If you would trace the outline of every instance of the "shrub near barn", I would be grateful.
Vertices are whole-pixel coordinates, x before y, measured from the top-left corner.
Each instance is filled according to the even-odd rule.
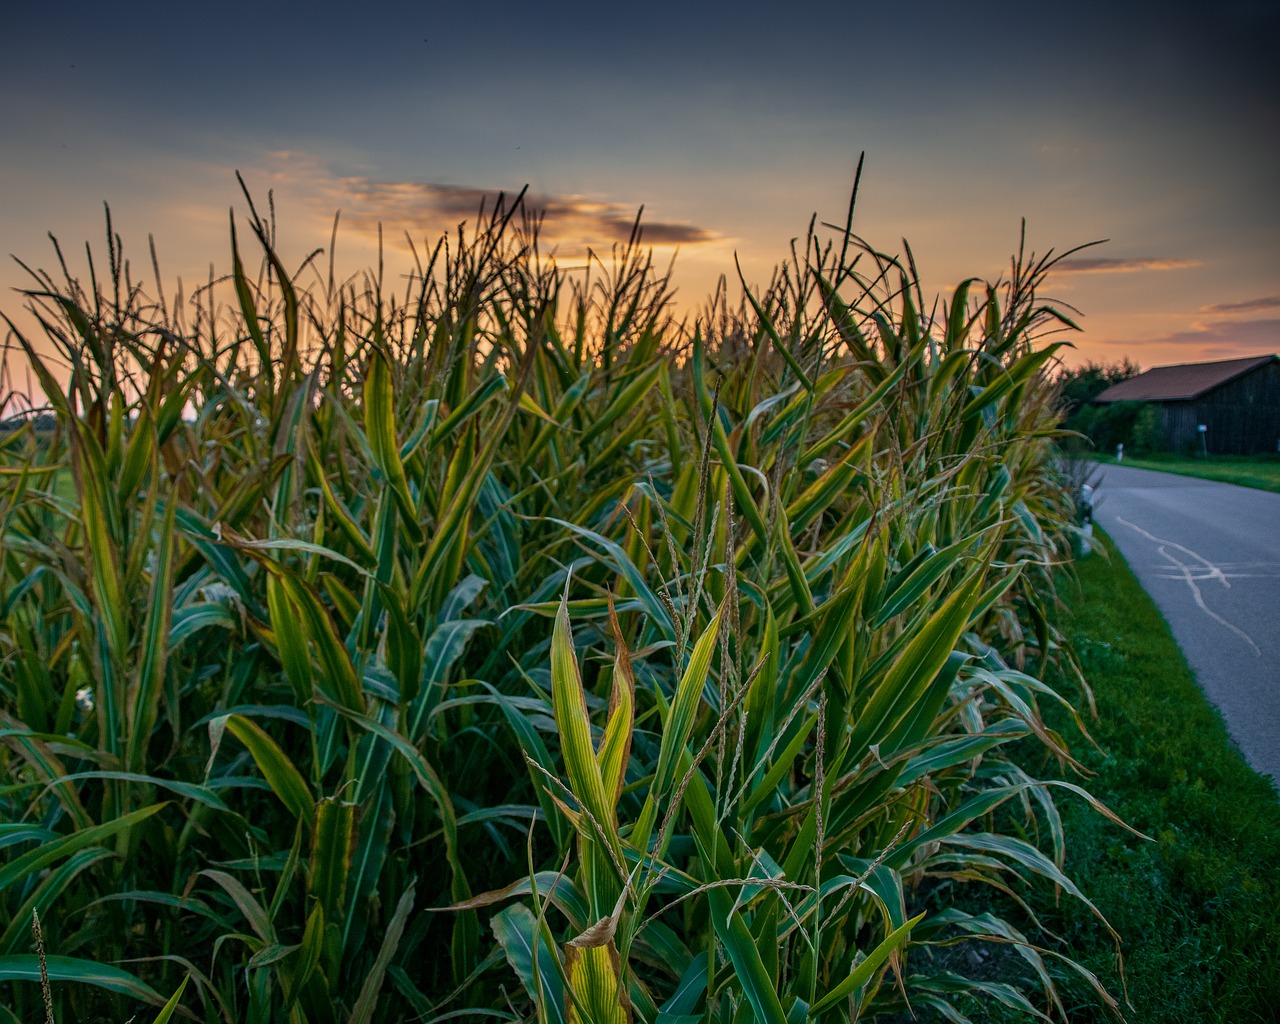
[[[11,1020],[42,1013],[29,927],[40,912],[56,1019],[124,1018],[186,985],[182,1010],[209,1021],[400,1021],[481,1016],[507,1020],[687,1022],[894,1019],[909,1007],[961,1021],[964,996],[1066,1019],[1056,986],[1075,961],[1027,915],[958,909],[956,891],[1015,892],[1029,910],[1060,892],[1090,904],[1064,873],[1058,800],[1097,804],[1076,784],[1032,777],[1011,753],[1028,737],[1070,765],[1065,738],[1043,725],[1043,705],[1087,706],[1087,689],[1058,694],[1041,680],[1048,663],[1072,664],[1056,630],[1052,582],[1075,505],[1054,471],[1055,399],[1043,376],[1057,349],[1035,339],[1062,319],[1034,298],[1049,261],[1017,258],[1004,285],[962,284],[929,322],[911,268],[838,232],[832,243],[808,236],[764,292],[731,309],[718,299],[691,331],[670,322],[668,280],[653,270],[638,234],[578,279],[539,256],[521,204],[499,201],[460,242],[437,246],[396,294],[375,275],[308,288],[278,260],[269,226],[250,213],[262,267],[251,275],[234,232],[231,281],[166,305],[129,280],[119,240],[109,235],[109,275],[38,275],[29,296],[47,336],[20,338],[58,424],[39,444],[28,425],[0,437],[0,754],[7,783],[0,791],[0,973]],[[955,949],[1014,949],[971,975]]]
[[[1133,445],[1136,427],[1142,410],[1141,402],[1118,402],[1103,406],[1093,404],[1093,400],[1110,386],[1139,374],[1139,367],[1126,359],[1114,364],[1103,364],[1090,361],[1082,366],[1061,368],[1056,377],[1064,419],[1063,428],[1082,435],[1081,439],[1067,438],[1067,448],[1080,447],[1103,454],[1114,453],[1117,444]]]

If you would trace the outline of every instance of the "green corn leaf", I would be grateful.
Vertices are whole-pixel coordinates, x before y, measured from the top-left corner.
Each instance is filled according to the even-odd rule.
[[[453,872],[451,891],[455,900],[460,901],[470,898],[471,894],[462,865],[457,854],[457,828],[456,815],[451,796],[435,769],[429,764],[418,749],[399,733],[364,714],[334,705],[336,711],[353,724],[385,740],[404,758],[420,784],[436,805],[446,846],[446,855]]]
[[[970,760],[997,746],[1025,737],[1031,733],[1031,728],[1016,720],[1007,720],[994,723],[980,733],[936,744],[909,760],[898,778],[898,784],[904,787],[920,778],[932,776]]]
[[[553,708],[560,737],[561,749],[572,792],[584,810],[591,815],[604,830],[608,841],[617,846],[616,817],[613,802],[607,795],[591,738],[591,726],[571,635],[566,594],[556,618],[551,645],[551,671]]]
[[[285,537],[256,540],[233,536],[230,530],[224,528],[222,532],[227,539],[237,547],[252,554],[259,552],[290,551],[319,557],[346,565],[363,576],[367,576],[369,571],[357,563],[331,548],[314,542]]]
[[[350,1024],[369,1024],[372,1020],[387,969],[398,948],[414,904],[416,883],[411,883],[401,895],[388,926],[387,931],[374,963],[365,979],[351,1013]]]
[[[865,475],[865,470],[874,437],[869,435],[822,473],[819,478],[790,504],[787,510],[787,516],[791,530],[798,533],[806,528],[831,507],[836,500],[848,494],[854,487],[857,480]]]
[[[939,729],[936,721],[951,692],[961,669],[969,659],[969,655],[954,650],[948,657],[942,668],[907,712],[890,731],[886,733],[880,743],[881,756],[886,758],[894,755],[900,750],[913,748]]]
[[[475,500],[487,476],[494,449],[493,438],[480,455],[476,453],[476,427],[473,423],[464,427],[451,452],[444,485],[440,493],[435,526],[413,578],[409,602],[412,607],[441,605],[460,573],[462,562],[471,540],[471,520],[475,510]]]
[[[967,336],[970,322],[969,303],[969,292],[972,285],[980,279],[970,278],[960,282],[956,287],[948,311],[944,347],[949,351],[963,344]]]
[[[40,843],[58,838],[58,833],[42,827],[27,824],[5,823],[0,823],[0,849],[29,842]]]
[[[119,477],[119,493],[132,499],[141,484],[147,471],[152,465],[155,452],[155,438],[150,407],[144,403],[136,421],[131,431]]]
[[[214,869],[205,869],[198,873],[219,885],[232,900],[254,932],[266,944],[277,944],[275,929],[270,916],[260,903],[238,879],[228,873]]]
[[[318,687],[327,696],[353,711],[363,711],[364,704],[359,681],[349,653],[338,637],[331,619],[313,590],[299,578],[277,571],[285,594],[298,615],[307,637],[315,645],[321,671],[314,678]]]
[[[780,503],[777,507],[777,527],[776,536],[779,552],[782,556],[791,592],[791,599],[803,618],[812,615],[816,608],[810,584],[810,578],[802,565],[791,535],[791,530],[785,507]],[[779,611],[786,611],[787,605],[781,593],[771,599],[779,606]]]
[[[780,782],[792,768],[817,722],[817,715],[808,715],[799,720],[793,727],[794,733],[781,752],[776,755],[764,776],[752,783],[749,795],[742,805],[742,811],[748,812],[754,809],[762,800],[776,793]]]
[[[599,546],[610,556],[612,568],[621,574],[628,584],[643,603],[647,613],[666,639],[674,640],[676,635],[675,627],[665,605],[652,590],[643,576],[621,546],[594,531],[565,520],[548,517],[548,521],[569,530]]]
[[[142,640],[142,656],[137,672],[137,681],[127,708],[129,729],[125,764],[132,770],[140,770],[145,764],[147,750],[156,721],[171,641],[170,635],[173,607],[173,578],[176,502],[170,502],[160,526],[160,541],[156,551]]]
[[[367,568],[376,565],[377,559],[370,543],[349,509],[338,497],[334,491],[323,466],[313,450],[308,450],[309,478],[319,485],[326,504],[335,522],[345,537],[355,548],[357,554]]]
[[[219,627],[233,632],[239,628],[240,620],[226,605],[202,602],[173,609],[168,642],[172,651],[186,640],[206,628]]]
[[[630,1024],[632,1019],[630,1003],[622,977],[621,963],[614,943],[610,941],[600,945],[577,946],[572,942],[566,945],[564,965],[568,1024]]]
[[[166,1000],[150,986],[125,970],[111,965],[74,957],[51,955],[46,957],[46,968],[50,982],[87,984],[155,1006],[165,1006]],[[21,981],[41,983],[41,972],[37,956],[33,954],[11,954],[0,956],[0,982]]]
[[[721,464],[728,476],[734,497],[735,506],[746,518],[759,542],[763,545],[767,545],[770,532],[758,505],[747,484],[720,417],[714,415],[710,426],[713,442],[721,458]]]
[[[357,838],[355,820],[356,804],[329,797],[318,801],[315,806],[315,817],[307,885],[307,892],[318,900],[328,921],[338,921],[342,919],[348,878]]]
[[[890,931],[903,925],[907,921],[906,904],[902,876],[897,872],[867,859],[839,855],[839,861],[847,869],[855,873],[854,880],[861,880],[862,888],[873,893],[886,921],[886,929]]]
[[[206,786],[176,780],[172,780],[135,772],[105,771],[89,771],[69,774],[61,777],[48,785],[47,789],[59,784],[88,779],[112,780],[136,783],[168,790],[192,801],[226,813],[232,813],[231,808],[211,789]]]
[[[227,715],[224,720],[225,728],[233,733],[247,748],[273,791],[297,821],[309,828],[313,826],[316,808],[308,786],[301,774],[279,745],[263,730],[249,719],[238,715]]]
[[[497,692],[490,684],[484,683],[487,694],[476,699],[492,702],[498,706],[521,749],[533,763],[528,766],[529,779],[541,807],[544,819],[548,824],[559,848],[564,848],[568,841],[568,825],[557,811],[554,798],[558,798],[558,793],[553,794],[547,775],[555,779],[557,767],[540,735],[530,720],[531,714],[544,715],[549,718],[553,716],[552,710],[539,700],[535,702],[535,708],[529,712],[523,710],[517,699]]]
[[[599,768],[606,795],[616,803],[621,795],[631,747],[635,697],[635,682],[630,655],[610,599],[610,622],[615,650],[614,669],[608,720],[598,755]]]
[[[515,972],[530,998],[542,1008],[540,1018],[550,1024],[566,1024],[565,1003],[560,975],[561,970],[558,955],[541,930],[533,913],[524,904],[515,904],[494,916],[490,922],[496,938],[502,948],[508,963]]]
[[[103,763],[117,764],[118,760],[107,753],[97,751],[85,744],[58,735],[33,733],[27,728],[11,729],[0,729],[0,738],[20,757],[30,764],[41,778],[53,781],[68,774],[59,754],[85,758]],[[81,801],[76,788],[59,786],[53,791],[76,827],[82,830],[93,826],[93,820]],[[12,720],[0,713],[0,723],[9,724]]]
[[[952,390],[959,392],[963,391],[965,379],[973,359],[973,352],[969,349],[964,348],[948,353],[934,369],[929,383],[928,392],[930,406],[941,407]]]
[[[897,385],[911,364],[907,361],[898,365],[888,376],[878,383],[872,392],[825,435],[806,449],[801,459],[801,464],[806,465],[829,449],[833,445],[843,442],[874,410],[885,398],[891,389]]]
[[[251,225],[268,261],[276,276],[276,282],[281,291],[285,333],[285,346],[279,362],[286,378],[295,372],[297,364],[298,334],[298,299],[290,277],[275,251],[268,227],[261,222],[250,202],[252,216]],[[242,189],[248,196],[243,180],[236,174]],[[272,411],[278,415],[278,407]]]
[[[906,716],[946,663],[967,623],[982,584],[982,570],[978,570],[956,591],[910,642],[876,689],[866,707],[856,721],[849,742],[851,755],[858,760],[862,757],[871,743],[876,742]]]
[[[474,390],[442,421],[431,431],[428,449],[433,448],[454,433],[482,408],[485,403],[496,393],[509,390],[509,385],[503,374],[496,374]],[[527,395],[523,393],[517,401],[519,408],[528,408],[525,402]]]
[[[34,875],[49,865],[82,849],[93,846],[114,835],[131,829],[167,806],[167,802],[150,805],[105,823],[80,829],[55,841],[49,842],[12,860],[0,867],[0,894],[15,882]]]
[[[270,378],[273,373],[273,360],[263,333],[252,294],[250,290],[238,248],[234,212],[231,216],[230,224],[233,261],[233,276],[234,286],[241,312],[242,321],[255,345],[261,366]]]
[[[740,266],[735,255],[735,263],[744,294],[755,312],[760,325],[765,331],[776,349],[807,390],[814,391],[814,385],[789,348],[780,336],[772,321],[751,290],[747,285]]]
[[[874,380],[885,372],[884,368],[869,345],[865,336],[858,325],[858,321],[850,307],[840,296],[835,285],[819,272],[815,276],[824,304],[829,311],[842,340],[849,349],[855,360],[864,365],[866,374]]]
[[[395,588],[379,583],[378,588],[387,617],[386,638],[386,656],[387,666],[396,678],[399,685],[401,703],[409,704],[417,697],[422,677],[424,649],[422,641],[404,606],[404,599]]]
[[[208,521],[180,505],[175,515],[176,526],[183,536],[207,562],[219,579],[231,587],[246,609],[260,618],[266,619],[265,609],[261,609],[246,572],[229,544],[223,543],[210,526]],[[182,576],[180,569],[176,575]]]
[[[625,416],[635,417],[636,410],[646,394],[654,385],[665,366],[662,361],[656,361],[639,373],[617,393],[603,412],[593,420],[590,427],[583,433],[581,441],[585,444],[608,429],[614,422]]]
[[[887,584],[881,595],[882,603],[871,621],[872,629],[878,629],[895,617],[910,608],[915,607],[930,587],[959,562],[963,552],[972,545],[974,538],[968,537],[939,551],[922,552],[913,562]]]
[[[55,868],[48,869],[30,895],[13,914],[9,924],[0,935],[0,954],[16,953],[19,948],[24,948],[30,937],[30,924],[33,912],[42,913],[77,881],[77,876],[99,862],[117,856],[114,852],[103,848],[95,847],[76,852]]]
[[[1002,399],[1018,387],[1024,385],[1066,342],[1057,342],[1038,351],[1029,353],[1019,359],[994,381],[983,389],[967,403],[961,414],[963,418],[972,418]]]
[[[441,608],[437,622],[442,623],[462,618],[465,611],[471,607],[489,586],[489,581],[483,577],[473,573],[458,582],[448,594]]]
[[[924,998],[912,999],[915,1003],[941,1009],[943,1013],[954,1013],[953,1007],[960,996],[973,996],[980,993],[989,997],[1029,1019],[1043,1021],[1047,1024],[1053,1024],[1053,1018],[1036,1008],[1026,996],[1011,984],[962,976],[953,972],[945,972],[920,979],[917,984]],[[943,998],[935,999],[933,994],[941,994]],[[965,1024],[959,1020],[955,1024]]]
[[[351,867],[346,898],[346,914],[342,926],[341,949],[363,948],[363,940],[370,922],[368,918],[369,901],[375,892],[387,861],[391,837],[395,826],[393,808],[395,783],[384,770],[383,776],[370,785],[370,792],[363,797],[357,819],[357,845],[351,859]]]
[[[440,404],[439,399],[429,399],[423,402],[418,424],[400,446],[400,455],[402,462],[409,463],[435,424]]]
[[[376,467],[390,485],[401,511],[403,524],[416,544],[421,543],[423,536],[418,520],[418,513],[411,496],[407,478],[395,436],[395,407],[390,362],[380,349],[373,349],[367,363],[364,393],[365,431]]]
[[[734,974],[755,1014],[758,1024],[786,1024],[786,1017],[777,994],[777,979],[770,977],[764,966],[759,950],[749,930],[725,889],[713,888],[707,892],[713,925],[734,969]]]
[[[969,799],[922,831],[911,841],[903,843],[884,859],[884,864],[891,869],[901,869],[916,851],[930,842],[940,841],[960,831],[970,822],[991,811],[1013,797],[1029,788],[1029,784],[1021,784],[997,786]]]
[[[1042,876],[1084,904],[1108,929],[1118,943],[1119,938],[1095,905],[1053,861],[1030,843],[1017,837],[991,833],[961,833],[944,838],[942,842],[947,845],[1001,856]]]
[[[439,699],[439,692],[448,680],[451,668],[462,656],[475,633],[484,627],[492,625],[489,621],[481,619],[453,619],[440,622],[429,636],[423,650],[421,678],[426,688],[419,696],[410,718],[411,724],[407,731],[410,736],[418,738],[435,701]]]
[[[924,917],[923,913],[908,921],[891,933],[842,981],[811,1006],[811,1014],[816,1015],[839,1003],[868,982],[883,965],[890,955],[902,945],[909,933]]]
[[[695,644],[687,666],[676,688],[671,710],[663,732],[652,789],[656,800],[664,798],[674,785],[677,764],[691,735],[718,640],[723,609],[715,615]]]
[[[681,977],[680,981],[675,990],[661,1008],[661,1014],[667,1016],[673,1024],[682,1018],[693,1013],[699,1001],[705,994],[708,983],[708,955],[700,953],[692,961]],[[702,1017],[691,1017],[692,1021],[701,1021]],[[659,1022],[664,1018],[660,1015]]]
[[[96,439],[82,422],[77,421],[72,434],[77,454],[85,465],[82,469],[85,481],[82,491],[82,516],[92,572],[92,581],[97,613],[102,619],[109,651],[123,663],[127,648],[127,638],[125,614],[127,606],[123,598],[121,566],[116,542],[112,535],[110,501],[105,491],[108,474],[103,455]]]
[[[855,577],[814,613],[818,623],[813,630],[811,644],[788,684],[788,696],[794,698],[808,691],[811,684],[829,668],[849,636],[851,624],[857,621],[857,612],[861,604],[866,575],[849,573]]]
[[[156,1017],[153,1024],[168,1024],[179,1006],[181,998],[190,979],[188,974],[182,981],[169,999],[165,1003],[160,1012]]]
[[[760,765],[777,728],[777,686],[781,662],[777,622],[773,607],[766,597],[764,635],[762,639],[759,666],[745,702],[747,737],[745,749],[754,765]]]
[[[523,878],[501,889],[483,893],[461,903],[443,908],[428,908],[433,910],[452,911],[487,907],[514,897],[536,893],[547,900],[564,914],[573,928],[579,931],[586,929],[589,912],[587,903],[573,880],[557,872],[541,871],[531,877]]]

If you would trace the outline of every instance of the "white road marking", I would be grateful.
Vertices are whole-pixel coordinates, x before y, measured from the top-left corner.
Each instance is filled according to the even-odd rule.
[[[1247,633],[1209,608],[1196,581],[1217,581],[1230,590],[1230,580],[1222,568],[1191,549],[1171,541],[1160,538],[1117,515],[1116,522],[1133,530],[1158,546],[1158,552],[1172,564],[1166,567],[1176,571],[1176,575],[1161,578],[1182,579],[1188,586],[1198,607],[1208,616],[1242,638],[1251,647],[1258,658],[1262,657],[1259,647]],[[1169,552],[1172,547],[1199,561],[1203,568],[1185,563]]]

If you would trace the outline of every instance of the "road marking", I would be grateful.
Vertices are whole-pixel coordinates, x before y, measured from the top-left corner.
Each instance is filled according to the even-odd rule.
[[[1222,568],[1191,549],[1175,542],[1160,538],[1117,515],[1116,522],[1131,529],[1157,545],[1158,552],[1171,563],[1167,568],[1176,570],[1176,575],[1160,578],[1182,579],[1190,589],[1196,603],[1205,614],[1242,638],[1251,647],[1258,658],[1262,657],[1260,649],[1250,636],[1236,625],[1210,609],[1205,602],[1197,581],[1217,581],[1229,590],[1232,584]],[[1202,568],[1183,562],[1170,552],[1170,548],[1177,549],[1202,563]]]

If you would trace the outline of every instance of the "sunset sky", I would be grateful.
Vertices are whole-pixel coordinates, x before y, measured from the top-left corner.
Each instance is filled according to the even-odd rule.
[[[394,256],[407,230],[419,241],[474,215],[480,194],[525,186],[548,211],[546,236],[566,259],[622,238],[643,203],[648,239],[664,259],[676,245],[680,301],[693,308],[739,255],[749,283],[761,284],[811,217],[842,221],[859,152],[867,153],[855,229],[881,249],[911,241],[929,295],[972,275],[992,280],[1006,270],[1025,216],[1029,246],[1040,252],[1107,238],[1050,279],[1049,294],[1081,310],[1083,331],[1067,361],[1132,359],[1144,367],[1280,351],[1280,3],[955,3],[515,4],[350,3],[193,5],[144,1],[125,5],[70,3],[9,9],[0,46],[0,252],[46,268],[55,264],[48,231],[82,264],[85,238],[101,250],[104,199],[137,273],[148,272],[147,234],[153,234],[168,288],[179,274],[190,284],[229,269],[228,208],[244,209],[234,171],[262,198],[273,188],[286,255],[327,245],[334,211],[342,209],[338,267],[352,273],[370,264],[379,221]],[[0,310],[16,313],[24,273],[9,259],[0,270]]]

